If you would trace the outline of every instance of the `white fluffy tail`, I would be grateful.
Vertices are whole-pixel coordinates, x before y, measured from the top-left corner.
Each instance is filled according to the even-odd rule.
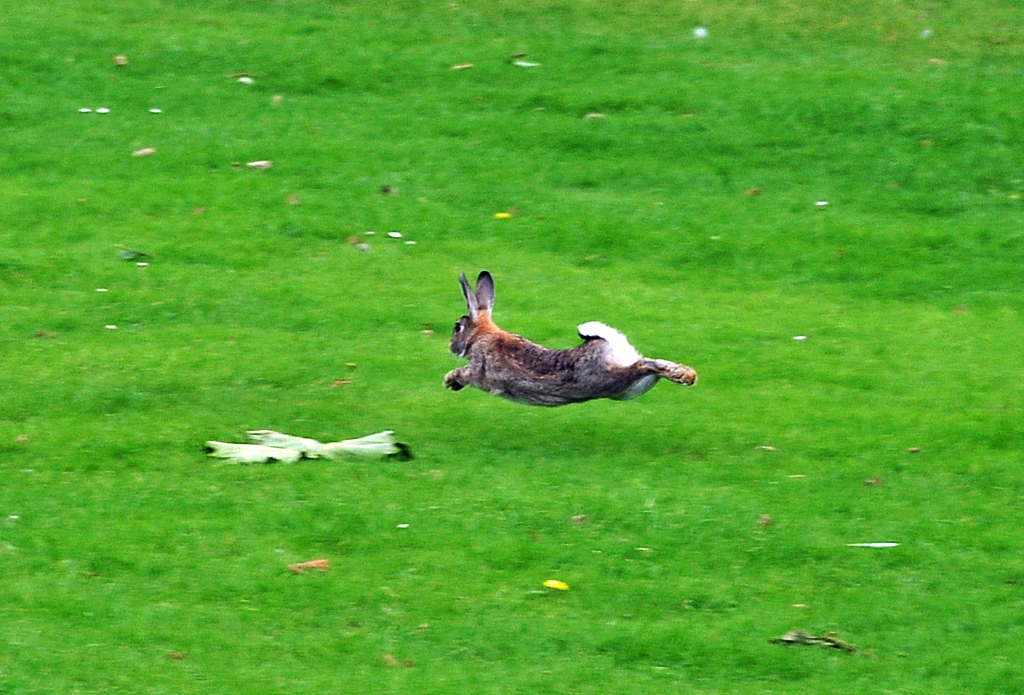
[[[629,367],[643,357],[629,342],[625,335],[601,322],[593,321],[578,325],[578,331],[580,336],[585,339],[590,338],[599,338],[608,342],[612,349],[611,358],[614,365],[620,367]]]

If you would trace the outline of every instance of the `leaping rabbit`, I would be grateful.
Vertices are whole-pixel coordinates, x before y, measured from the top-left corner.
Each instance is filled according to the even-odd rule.
[[[471,288],[464,273],[460,273],[460,283],[468,311],[455,324],[450,344],[451,351],[458,356],[467,358],[470,364],[445,374],[444,387],[457,391],[468,385],[517,402],[534,405],[555,406],[601,398],[624,400],[634,399],[650,390],[661,377],[686,386],[696,383],[697,375],[692,368],[665,360],[644,358],[629,343],[624,335],[600,322],[588,322],[577,327],[584,343],[571,349],[553,350],[501,329],[490,319],[496,293],[492,276],[485,270],[478,275],[475,293]]]

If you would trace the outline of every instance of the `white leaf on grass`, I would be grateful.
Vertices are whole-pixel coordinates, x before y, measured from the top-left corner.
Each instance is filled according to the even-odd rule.
[[[312,459],[321,457],[331,459],[347,456],[367,458],[376,458],[403,453],[408,456],[408,449],[397,443],[391,431],[384,431],[359,438],[323,444],[316,440],[289,435],[271,430],[254,430],[246,433],[253,444],[238,444],[210,441],[206,442],[208,453],[215,457],[227,459],[235,463],[294,462],[302,458]]]
[[[208,441],[206,445],[211,456],[227,459],[233,463],[255,463],[284,462],[289,463],[298,461],[303,455],[299,452],[281,448],[249,444],[238,444],[213,441]]]
[[[362,457],[380,457],[400,453],[401,450],[393,436],[393,431],[383,431],[360,438],[325,444],[323,446],[323,455],[328,458],[336,458],[343,455],[350,455]]]

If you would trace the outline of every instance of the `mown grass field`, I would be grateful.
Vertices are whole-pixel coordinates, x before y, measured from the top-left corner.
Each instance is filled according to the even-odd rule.
[[[1020,3],[853,3],[563,2],[122,2],[4,3],[0,22],[0,692],[789,693],[1016,693],[1024,690],[1024,472],[1024,281],[1024,33]],[[474,391],[444,392],[449,328],[464,310],[457,276],[494,273],[499,325],[556,348],[576,344],[575,325],[597,319],[623,330],[642,353],[693,365],[701,380],[689,390],[665,382],[639,400],[533,410]],[[205,457],[202,444],[265,428],[331,441],[393,428],[415,459],[235,466]],[[771,643],[793,629],[841,638],[857,651]],[[291,574],[289,563],[327,558],[329,571]]]

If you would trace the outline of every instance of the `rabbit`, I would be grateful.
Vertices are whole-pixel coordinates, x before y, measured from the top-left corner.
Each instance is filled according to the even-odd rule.
[[[455,323],[449,347],[456,356],[467,358],[470,364],[446,373],[444,386],[455,391],[471,386],[519,403],[543,406],[557,406],[602,398],[629,400],[646,393],[662,378],[687,386],[695,383],[697,375],[693,368],[664,360],[643,358],[622,333],[599,322],[588,322],[577,327],[584,344],[565,350],[550,349],[498,328],[490,317],[495,297],[494,282],[490,273],[485,270],[478,275],[475,293],[471,288],[464,273],[460,273],[460,284],[469,311]]]

